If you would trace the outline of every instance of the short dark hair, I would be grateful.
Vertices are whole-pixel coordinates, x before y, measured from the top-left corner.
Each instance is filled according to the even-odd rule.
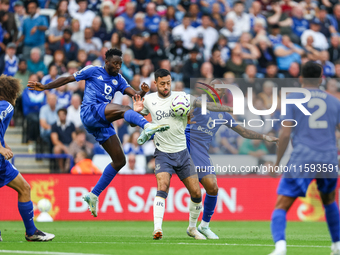
[[[157,69],[159,70],[155,71],[155,80],[157,81],[158,78],[165,77],[169,75],[171,76],[170,72],[168,70],[164,69]]]
[[[190,18],[191,20],[192,16],[191,14],[187,12],[184,16],[183,18]]]
[[[273,65],[277,66],[277,64],[275,62],[271,61],[272,62],[268,62],[266,65],[266,68]]]
[[[67,114],[67,109],[65,108],[61,108],[57,111],[58,115],[60,111],[61,113],[61,111],[65,113],[66,116]]]
[[[121,57],[122,55],[122,51],[116,48],[112,48],[108,50],[105,54],[106,59],[112,58],[113,56],[117,56]]]
[[[63,33],[66,33],[72,36],[73,33],[71,29],[69,28],[65,28],[63,31]]]
[[[302,67],[301,73],[303,80],[304,83],[317,86],[318,85],[320,85],[320,79],[322,75],[323,69],[323,67],[319,64],[316,63],[312,61],[307,61]]]
[[[245,5],[244,2],[240,1],[235,1],[233,5],[234,6],[238,4],[242,4],[244,6]]]
[[[21,87],[20,80],[17,79],[10,76],[2,75],[0,77],[0,100],[4,100],[14,105],[16,100],[20,93],[21,89]]]

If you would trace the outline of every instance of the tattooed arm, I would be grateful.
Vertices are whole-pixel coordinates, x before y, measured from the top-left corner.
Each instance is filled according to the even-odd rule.
[[[225,105],[216,104],[212,102],[207,102],[207,110],[215,112],[233,112],[233,108]],[[202,101],[200,100],[195,99],[193,103],[193,108],[201,108],[202,106]]]
[[[278,140],[278,138],[269,136],[262,134],[256,132],[245,128],[240,125],[238,125],[235,127],[230,128],[239,134],[244,138],[251,139],[265,140],[269,142],[277,142]]]

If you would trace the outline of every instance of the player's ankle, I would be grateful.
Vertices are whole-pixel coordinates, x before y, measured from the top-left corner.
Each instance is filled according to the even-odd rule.
[[[286,242],[285,240],[281,240],[275,243],[275,250],[278,251],[286,251]]]
[[[200,224],[201,227],[205,228],[209,227],[209,222],[205,222],[203,219]]]

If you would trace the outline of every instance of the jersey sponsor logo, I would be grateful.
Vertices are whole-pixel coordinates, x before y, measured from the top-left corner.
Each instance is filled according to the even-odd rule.
[[[160,169],[160,164],[157,164],[155,168],[156,171]]]
[[[152,102],[152,105],[156,105],[158,103],[156,102]]]
[[[168,112],[167,112],[160,110],[156,111],[157,120],[161,120],[163,118],[175,117],[175,115],[173,113],[171,109],[170,108]]]
[[[96,79],[103,80],[103,77],[101,75]]]
[[[112,81],[113,85],[118,85],[118,81],[114,79]]]
[[[214,136],[214,133],[212,131],[201,126],[199,126],[198,125],[197,130],[202,131],[202,132],[208,134],[206,135]]]
[[[112,97],[111,93],[112,91],[112,87],[111,87],[105,83],[104,93],[106,93],[102,95],[105,96],[106,99],[111,101],[113,97]]]
[[[157,201],[156,206],[159,206],[164,207],[164,203],[162,202],[158,202]]]

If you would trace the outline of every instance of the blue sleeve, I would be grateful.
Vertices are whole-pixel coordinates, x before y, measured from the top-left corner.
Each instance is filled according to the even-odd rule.
[[[336,21],[335,17],[332,16],[330,17],[331,25],[335,27],[334,28],[338,31],[338,23]]]
[[[118,91],[119,91],[123,94],[125,94],[124,92],[127,87],[130,87],[128,83],[123,76],[120,76],[120,79]]]
[[[235,127],[239,124],[235,124],[236,122],[230,114],[226,112],[224,112],[224,117],[228,122],[227,121],[226,126],[230,128],[233,127]]]
[[[6,118],[6,117],[10,116],[11,119],[12,115],[10,114],[14,109],[13,107],[10,103],[6,102],[5,102],[1,104],[0,109],[0,120],[1,122],[5,120]]]
[[[77,81],[86,80],[92,77],[95,71],[96,71],[96,67],[91,65],[85,67],[79,71],[73,74],[73,75],[76,80]]]
[[[40,16],[39,25],[40,26],[44,26],[48,27],[48,23],[46,17],[42,16]]]

